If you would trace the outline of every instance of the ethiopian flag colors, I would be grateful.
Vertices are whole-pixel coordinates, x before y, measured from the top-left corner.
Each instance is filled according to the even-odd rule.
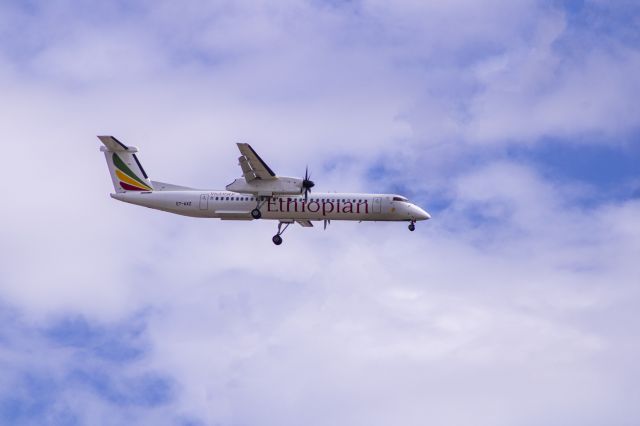
[[[119,184],[124,190],[131,191],[151,191],[152,189],[146,182],[138,177],[114,151],[112,158],[115,168],[115,173],[119,180]]]

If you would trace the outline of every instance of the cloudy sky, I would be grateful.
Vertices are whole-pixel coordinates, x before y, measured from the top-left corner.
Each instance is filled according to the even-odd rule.
[[[182,1],[156,0],[3,0],[0,4],[0,130],[3,156],[0,246],[0,423],[18,425],[487,425],[636,425],[640,423],[640,107],[640,6],[637,1],[385,0]],[[235,142],[250,142],[277,173],[300,176],[308,164],[319,191],[402,192],[434,216],[410,234],[404,224],[332,223],[328,230],[290,228],[280,248],[270,242],[277,225],[268,221],[240,223],[185,218],[123,204],[109,198],[112,188],[97,135],[110,134],[141,149],[141,160],[152,179],[219,190],[240,174]]]

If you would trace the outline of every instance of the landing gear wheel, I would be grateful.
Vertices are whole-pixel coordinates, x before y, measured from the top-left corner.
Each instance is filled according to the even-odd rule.
[[[289,226],[289,225],[294,222],[284,222],[280,221],[278,224],[278,230],[277,234],[273,236],[272,240],[275,245],[281,245],[283,241],[282,237],[281,236]]]
[[[260,210],[256,208],[251,211],[251,216],[255,219],[260,219],[262,215]]]
[[[416,224],[412,223],[408,226],[408,228],[411,232],[415,231],[415,225]]]

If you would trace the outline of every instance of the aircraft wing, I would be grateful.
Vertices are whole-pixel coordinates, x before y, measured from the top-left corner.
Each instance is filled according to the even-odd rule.
[[[239,163],[242,169],[245,178],[248,183],[256,179],[267,180],[271,180],[276,179],[276,175],[271,169],[260,157],[249,144],[243,143],[236,143],[239,149],[241,154],[239,158]]]

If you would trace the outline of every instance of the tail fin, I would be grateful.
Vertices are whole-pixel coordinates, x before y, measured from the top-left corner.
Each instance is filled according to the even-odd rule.
[[[116,192],[120,193],[128,191],[153,191],[153,185],[135,154],[138,150],[134,147],[128,147],[112,136],[97,136],[104,145],[100,150],[105,153],[106,159],[113,183]]]

